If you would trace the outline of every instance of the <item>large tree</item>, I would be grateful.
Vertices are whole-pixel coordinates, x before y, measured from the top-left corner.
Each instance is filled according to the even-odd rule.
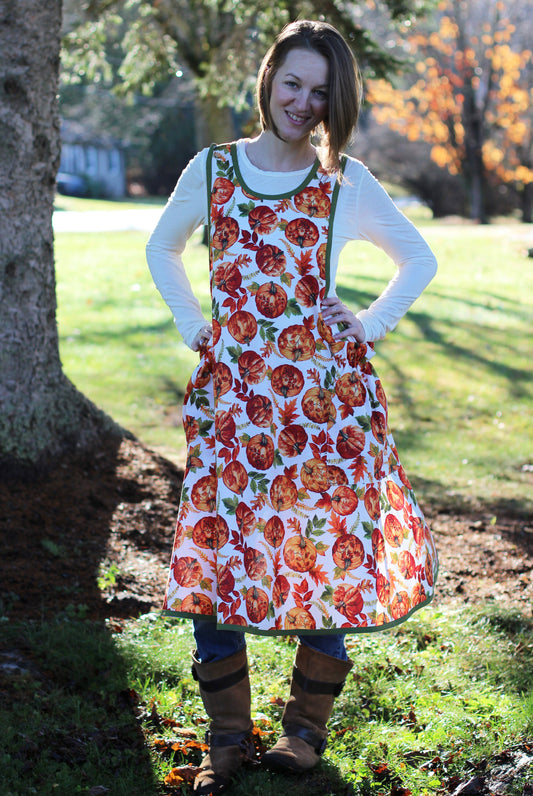
[[[9,475],[44,468],[72,446],[93,444],[104,432],[118,432],[117,427],[76,390],[63,373],[59,356],[55,314],[56,306],[53,249],[52,214],[60,146],[57,104],[61,16],[61,0],[3,0],[0,16],[0,243],[0,473]]]
[[[438,14],[408,36],[408,44],[416,67],[404,83],[394,87],[386,81],[371,81],[369,88],[376,118],[411,141],[422,140],[432,144],[431,156],[433,161],[453,174],[462,175],[469,200],[471,218],[481,222],[487,222],[487,192],[491,185],[506,184],[524,194],[524,220],[528,220],[528,199],[531,195],[533,146],[532,125],[533,72],[531,68],[531,53],[526,44],[531,38],[531,14],[520,0],[508,4],[507,15],[502,0],[440,0]]]

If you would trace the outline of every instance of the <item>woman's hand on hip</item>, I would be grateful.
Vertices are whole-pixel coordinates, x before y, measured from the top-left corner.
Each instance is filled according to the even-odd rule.
[[[211,339],[213,332],[211,323],[206,323],[195,337],[192,342],[191,347],[193,351],[199,351],[203,349],[208,344]]]
[[[362,343],[366,341],[366,337],[364,328],[361,322],[349,308],[336,296],[325,298],[322,302],[322,316],[326,324],[331,327],[335,324],[343,324],[343,327],[333,334],[334,341],[342,340],[348,337],[354,337],[358,343]]]

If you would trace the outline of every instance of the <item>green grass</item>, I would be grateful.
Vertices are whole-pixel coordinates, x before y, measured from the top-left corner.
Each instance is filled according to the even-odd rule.
[[[129,210],[142,209],[153,209],[159,207],[163,207],[166,202],[166,198],[160,197],[151,197],[131,198],[126,200],[96,199],[69,196],[57,194],[54,203],[54,211],[74,211],[78,212],[97,211]]]
[[[347,645],[355,664],[330,721],[330,740],[323,760],[311,775],[296,779],[255,769],[242,770],[230,792],[234,796],[276,796],[285,790],[293,796],[329,796],[410,793],[414,796],[450,793],[449,784],[470,776],[478,763],[533,736],[533,696],[530,685],[533,662],[533,622],[518,613],[484,609],[455,611],[434,609],[423,612],[394,632],[350,638]],[[160,794],[191,794],[189,787],[165,788],[164,779],[174,767],[198,763],[202,754],[190,731],[202,742],[205,725],[204,712],[190,670],[190,654],[193,643],[189,622],[162,619],[150,614],[119,627],[82,621],[70,612],[49,623],[4,623],[0,629],[0,662],[17,660],[19,671],[0,669],[0,717],[3,739],[0,756],[4,796],[87,794],[96,784],[107,788],[115,796],[156,796]],[[267,747],[280,731],[281,702],[286,699],[295,646],[290,639],[248,639],[253,698],[252,714]]]
[[[423,501],[480,503],[494,510],[531,509],[531,470],[533,443],[530,415],[533,387],[531,307],[533,300],[533,271],[525,254],[530,229],[520,224],[485,226],[431,223],[423,231],[439,260],[439,274],[392,334],[378,344],[374,362],[389,397],[391,426],[405,465]],[[181,404],[185,386],[198,357],[183,344],[168,312],[153,285],[143,256],[147,234],[135,232],[97,234],[62,233],[56,236],[60,340],[62,360],[67,374],[83,392],[148,444],[181,463],[184,457],[184,436],[181,427]],[[366,243],[350,244],[342,254],[338,294],[355,309],[367,306],[386,284],[392,273],[390,263],[383,253]],[[209,307],[206,250],[195,237],[185,255],[192,283],[206,313]]]

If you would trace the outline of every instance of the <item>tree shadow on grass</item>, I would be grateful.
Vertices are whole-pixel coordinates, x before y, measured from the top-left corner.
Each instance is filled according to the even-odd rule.
[[[351,796],[354,792],[353,787],[341,774],[335,764],[326,758],[322,758],[318,765],[308,773],[293,775],[268,771],[258,766],[253,768],[247,767],[240,772],[235,784],[234,796],[277,796],[284,793],[294,796]]]
[[[98,449],[66,458],[54,471],[39,479],[0,484],[0,543],[2,547],[0,601],[0,719],[3,729],[0,768],[9,779],[8,793],[70,794],[96,786],[104,787],[117,796],[154,796],[158,792],[139,719],[140,707],[128,684],[124,662],[113,641],[113,630],[120,631],[121,618],[136,617],[156,607],[152,601],[164,593],[164,572],[168,563],[182,475],[175,467],[133,439],[104,441]],[[134,578],[129,574],[133,564],[137,567]]]
[[[507,380],[510,394],[515,399],[531,399],[531,373],[523,368],[514,367],[512,363],[513,347],[508,330],[476,323],[456,322],[453,328],[465,333],[473,344],[467,347],[454,342],[453,334],[444,334],[437,326],[433,317],[427,313],[411,309],[408,318],[418,329],[422,338],[440,348],[451,361],[471,367],[476,366]],[[395,388],[401,399],[409,406],[413,405],[406,376],[399,363],[390,356],[380,351],[380,356],[386,360],[395,377]],[[375,294],[340,286],[338,292],[339,298],[355,307],[368,306],[375,298]],[[520,305],[514,301],[513,306],[508,306],[508,312],[518,311]],[[469,305],[468,301],[464,299],[463,304]]]
[[[123,663],[113,643],[108,628],[101,622],[90,622],[59,615],[56,620],[5,624],[0,631],[0,713],[3,729],[2,750],[0,754],[3,783],[7,793],[71,794],[100,787],[99,793],[112,793],[118,796],[156,796],[157,786],[141,726],[136,717],[136,700],[128,685]]]

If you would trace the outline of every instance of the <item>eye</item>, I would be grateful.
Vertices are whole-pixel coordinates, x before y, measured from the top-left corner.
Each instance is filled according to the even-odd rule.
[[[297,89],[298,85],[295,80],[286,80],[285,83],[286,86],[293,88],[293,87]]]
[[[320,89],[315,89],[314,92],[317,97],[322,100],[327,100],[328,96],[327,92],[324,91]]]

